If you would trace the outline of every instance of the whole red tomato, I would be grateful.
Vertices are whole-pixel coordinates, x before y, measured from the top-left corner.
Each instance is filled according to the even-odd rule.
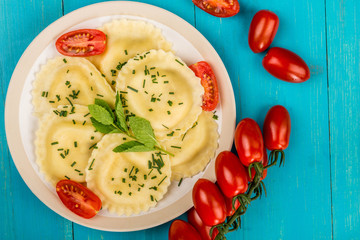
[[[237,126],[235,133],[235,146],[239,157],[242,164],[247,167],[251,164],[256,162],[260,162],[263,158],[264,146],[262,134],[259,126],[254,120],[249,118],[244,118],[246,119],[241,120]]]
[[[287,148],[289,144],[290,135],[291,127],[291,122],[289,113],[286,108],[280,105],[276,105],[271,108],[266,115],[263,127],[264,136],[264,140],[266,148],[270,150],[283,150]]]
[[[261,159],[261,163],[262,163],[264,167],[268,165],[268,158],[265,146],[264,149],[264,151],[262,161]],[[263,169],[262,174],[262,178],[261,176],[260,180],[264,180],[266,178],[267,174],[267,169]],[[256,172],[254,168],[252,168],[251,171],[251,180],[252,182],[255,176]],[[250,180],[250,177],[249,178]]]
[[[275,77],[284,81],[295,83],[300,83],[305,81],[310,78],[310,72],[309,68],[303,59],[296,54],[286,49],[277,47],[272,47],[265,56],[262,62],[263,66],[269,73]]]
[[[212,182],[206,179],[199,179],[195,184],[193,188],[192,195],[194,206],[197,212],[204,223],[208,226],[213,226],[221,223],[225,221],[226,217],[226,207],[224,197],[221,192],[219,188]]]
[[[259,53],[265,51],[271,44],[277,32],[279,24],[279,20],[278,16],[274,13],[268,10],[261,10],[255,14],[250,25],[248,40],[250,48],[255,53]]]
[[[227,212],[227,216],[232,216],[235,212],[240,206],[240,203],[238,199],[236,200],[235,205],[235,209],[233,209],[232,200],[232,198],[225,197],[225,200]]]
[[[215,164],[215,169],[217,182],[225,196],[231,198],[241,193],[245,193],[248,188],[248,174],[245,168],[235,154],[229,151],[223,151],[217,156]]]
[[[190,240],[188,239],[197,240],[202,240],[200,235],[192,225],[182,220],[178,219],[174,221],[173,221],[170,227],[168,237],[169,240]]]
[[[213,230],[212,237],[210,237],[210,231],[211,227],[205,225],[196,211],[194,207],[190,209],[187,215],[188,221],[191,225],[195,227],[195,228],[201,236],[201,239],[204,240],[214,240],[218,233],[218,231],[216,228]]]

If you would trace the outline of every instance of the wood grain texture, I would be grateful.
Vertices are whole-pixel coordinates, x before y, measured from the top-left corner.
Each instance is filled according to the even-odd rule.
[[[271,168],[265,181],[268,196],[253,202],[243,220],[243,228],[228,235],[229,239],[360,239],[360,178],[360,110],[360,31],[360,2],[356,0],[283,0],[266,1],[256,0],[248,1],[240,0],[241,9],[239,14],[229,19],[218,19],[194,7],[190,0],[139,0],[168,10],[183,18],[198,29],[212,44],[222,59],[228,71],[234,88],[237,109],[237,122],[246,117],[254,118],[261,126],[267,110],[272,106],[278,104],[284,105],[289,111],[292,119],[291,143],[286,152],[286,162],[284,168]],[[61,239],[70,240],[95,239],[116,240],[135,239],[144,240],[167,239],[170,222],[148,230],[125,233],[104,232],[87,228],[71,222],[55,214],[36,198],[26,186],[15,168],[8,150],[3,126],[0,137],[0,218],[0,239]],[[84,6],[99,2],[98,0],[58,0],[24,1],[0,0],[0,82],[0,124],[4,126],[4,103],[8,84],[13,70],[22,53],[35,36],[49,24],[65,14]],[[247,41],[248,27],[253,16],[259,9],[268,9],[273,11],[280,17],[280,28],[272,46],[284,47],[299,54],[310,66],[312,76],[310,80],[302,84],[290,84],[271,77],[263,68],[261,64],[264,54],[254,54],[250,51]],[[185,214],[178,218],[186,220]]]
[[[328,48],[327,54],[328,58],[328,73],[329,95],[331,154],[332,204],[333,202],[333,227],[334,239],[360,239],[360,206],[359,202],[360,196],[360,150],[359,146],[360,140],[360,42],[360,2],[355,0],[353,1],[326,1],[327,38]]]

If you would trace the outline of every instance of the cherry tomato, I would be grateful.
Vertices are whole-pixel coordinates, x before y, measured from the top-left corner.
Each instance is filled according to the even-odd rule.
[[[206,179],[199,179],[195,184],[193,188],[192,195],[194,206],[197,212],[204,223],[208,226],[213,226],[221,223],[225,221],[226,217],[226,207],[224,197],[221,192],[219,188],[212,182]]]
[[[263,127],[264,136],[264,140],[266,148],[270,150],[283,150],[287,148],[289,144],[290,135],[291,127],[291,122],[289,113],[286,108],[280,105],[276,105],[271,108],[266,115]]]
[[[250,25],[250,27],[248,39],[249,45],[251,49],[254,53],[259,53],[265,51],[271,44],[277,32],[279,24],[279,19],[276,14],[270,11],[266,10],[261,10],[255,14]]]
[[[173,221],[170,227],[168,237],[169,240],[191,240],[189,239],[196,240],[201,240],[201,236],[200,235],[192,225],[182,220],[178,219],[174,221]]]
[[[216,107],[218,103],[219,99],[218,87],[215,75],[211,67],[207,62],[203,61],[199,62],[189,66],[189,67],[195,74],[195,75],[201,79],[201,84],[204,88],[205,92],[203,96],[203,104],[202,106],[203,110],[208,111],[213,111]]]
[[[263,157],[261,161],[261,162],[265,168],[266,165],[267,167],[268,162],[268,158],[265,146],[264,148]],[[267,174],[267,169],[264,169],[262,173],[262,178],[261,176],[260,180],[264,180],[266,178]],[[256,171],[252,167],[251,172],[251,182],[254,179]]]
[[[235,202],[235,209],[233,209],[232,202],[232,198],[225,197],[225,200],[227,212],[227,216],[232,216],[235,212],[240,206],[240,201],[239,203],[238,198]]]
[[[231,198],[241,193],[245,193],[248,188],[248,174],[245,168],[235,154],[229,151],[223,151],[217,156],[215,165],[215,169],[217,182],[225,196]]]
[[[62,180],[57,183],[56,187],[56,191],[60,199],[67,208],[76,214],[84,218],[88,219],[94,217],[100,209],[102,204],[98,196],[96,195],[90,190],[84,186],[79,183],[69,180]]]
[[[211,227],[205,225],[196,211],[194,207],[190,209],[187,216],[189,224],[193,225],[200,235],[202,240],[214,240],[218,233],[218,231],[216,228],[213,230],[212,237],[210,237],[210,231]]]
[[[265,56],[262,62],[263,66],[269,73],[275,77],[284,81],[295,83],[300,83],[305,81],[310,78],[310,72],[309,68],[305,62],[299,56],[292,52],[286,49],[277,47],[272,47]]]
[[[259,126],[254,120],[249,118],[244,118],[246,119],[241,120],[237,126],[235,133],[235,145],[239,158],[243,165],[247,167],[251,164],[255,162],[260,162],[263,158],[264,146],[262,134]]]
[[[193,0],[193,3],[198,7],[208,13],[214,16],[219,17],[230,17],[235,15],[239,12],[240,8],[240,6],[237,0]]]
[[[66,33],[59,37],[56,42],[55,45],[59,53],[63,55],[77,57],[83,57],[97,55],[103,53],[106,47],[106,35],[102,31],[94,29],[81,29]]]

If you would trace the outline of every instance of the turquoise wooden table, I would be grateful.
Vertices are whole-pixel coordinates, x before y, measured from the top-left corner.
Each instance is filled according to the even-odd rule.
[[[282,104],[289,110],[292,120],[292,129],[290,146],[286,152],[287,161],[284,168],[271,168],[265,181],[267,188],[268,196],[252,203],[243,220],[242,229],[228,235],[229,239],[360,239],[360,62],[360,0],[240,0],[241,7],[240,14],[228,19],[220,19],[207,14],[194,6],[190,0],[141,0],[170,11],[183,18],[198,29],[215,48],[225,64],[232,82],[236,98],[237,122],[246,117],[254,118],[261,125],[268,109],[274,104]],[[148,240],[153,239],[167,239],[170,222],[155,228],[137,232],[121,233],[106,232],[90,229],[68,221],[50,210],[32,194],[19,175],[8,150],[3,121],[5,98],[11,75],[19,58],[30,42],[48,25],[65,14],[84,6],[98,2],[97,0],[44,0],[40,1],[0,0],[0,37],[1,120],[0,199],[0,239],[103,239],[107,240],[130,239]],[[280,27],[273,45],[287,48],[297,53],[309,64],[312,76],[309,81],[301,84],[292,84],[278,80],[270,76],[262,67],[261,61],[264,54],[252,54],[247,43],[247,32],[252,17],[259,9],[270,9],[280,17]],[[179,218],[186,219],[185,214]]]

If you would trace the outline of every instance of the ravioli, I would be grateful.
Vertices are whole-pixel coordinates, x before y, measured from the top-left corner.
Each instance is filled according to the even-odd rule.
[[[131,58],[143,52],[153,49],[162,49],[170,52],[172,44],[170,42],[166,41],[162,34],[160,29],[157,28],[152,24],[137,20],[118,19],[103,25],[99,30],[103,31],[107,36],[107,43],[106,50],[100,55],[89,57],[89,60],[94,63],[101,72],[105,74],[106,78],[111,85],[115,84],[116,77],[119,71],[126,62]]]
[[[143,211],[147,211],[150,207],[154,207],[159,200],[162,199],[170,183],[171,173],[170,162],[167,156],[158,152],[137,152],[117,153],[113,152],[114,147],[131,140],[125,134],[111,134],[105,135],[101,141],[97,144],[98,148],[94,150],[89,160],[86,170],[86,175],[87,187],[97,194],[102,201],[102,207],[110,212],[114,212],[120,215],[126,215],[137,214]],[[163,166],[158,171],[156,162],[161,162]]]
[[[172,180],[179,180],[182,178],[191,177],[204,170],[210,159],[215,156],[215,152],[218,147],[218,140],[219,136],[217,130],[218,126],[216,122],[213,118],[213,113],[209,112],[203,111],[191,129],[188,130],[183,136],[175,138],[168,138],[162,143],[166,148],[167,150],[175,155],[174,157],[170,157],[172,174]]]
[[[73,113],[69,112],[72,106],[65,105],[52,110],[41,118],[39,128],[36,133],[35,147],[36,157],[36,161],[41,171],[45,177],[52,185],[56,185],[59,180],[67,178],[79,182],[85,182],[85,169],[92,151],[96,147],[96,143],[100,140],[103,134],[96,132],[90,120],[88,108],[78,105],[74,105]]]
[[[33,99],[33,103],[35,110],[35,115],[40,116],[45,113],[49,112],[50,108],[55,108],[60,105],[69,105],[75,104],[86,105],[93,104],[95,98],[100,98],[108,102],[112,107],[114,103],[115,93],[105,79],[92,63],[83,58],[58,57],[48,61],[41,69],[37,75],[33,85],[33,89],[32,93]]]
[[[187,131],[197,119],[202,111],[202,97],[204,90],[200,83],[200,79],[195,76],[191,69],[187,67],[183,61],[172,53],[161,50],[151,50],[136,57],[128,61],[119,74],[117,80],[117,90],[121,92],[124,99],[125,104],[124,108],[128,115],[134,115],[142,117],[150,121],[157,137],[162,137],[168,134],[172,136],[179,136]]]

